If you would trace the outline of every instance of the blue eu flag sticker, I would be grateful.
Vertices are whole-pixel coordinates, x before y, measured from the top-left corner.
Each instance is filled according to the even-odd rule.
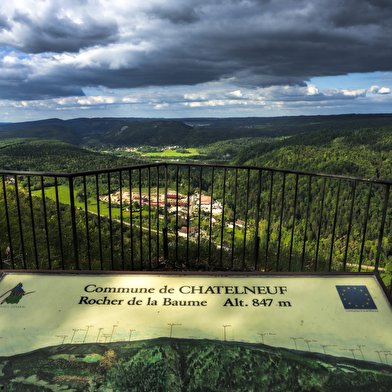
[[[345,309],[350,310],[373,310],[377,309],[377,308],[366,286],[362,285],[347,286],[347,285],[342,286],[337,284],[336,288],[339,294],[341,300]]]

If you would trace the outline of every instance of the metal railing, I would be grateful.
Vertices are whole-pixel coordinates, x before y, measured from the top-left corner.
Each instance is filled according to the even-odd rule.
[[[263,167],[189,164],[161,162],[157,163],[75,173],[53,173],[10,171],[0,171],[0,269],[18,269],[149,270],[159,268],[196,268],[240,270],[311,271],[383,270],[388,267],[388,259],[392,253],[389,244],[389,228],[392,223],[389,195],[392,182]]]

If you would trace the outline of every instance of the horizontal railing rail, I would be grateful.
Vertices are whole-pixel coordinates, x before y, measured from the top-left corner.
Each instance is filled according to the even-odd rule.
[[[217,269],[281,271],[354,271],[373,270],[389,273],[392,254],[390,189],[392,182],[379,179],[370,179],[264,167],[162,162],[158,163],[71,173],[34,172],[24,171],[0,171],[0,269],[104,269],[108,270],[185,269]]]

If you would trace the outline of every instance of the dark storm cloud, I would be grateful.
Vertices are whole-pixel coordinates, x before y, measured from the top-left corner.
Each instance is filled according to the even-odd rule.
[[[331,14],[330,19],[333,24],[338,27],[344,27],[365,25],[380,25],[387,24],[392,15],[391,1],[387,0],[371,0],[367,1],[347,0],[340,3],[340,7],[335,10],[331,10]]]
[[[305,85],[312,77],[392,70],[392,3],[388,0],[319,0],[191,1],[185,2],[173,0],[164,3],[156,1],[113,3],[114,12],[97,1],[85,1],[85,11],[77,21],[65,13],[47,12],[43,20],[35,18],[31,12],[15,10],[12,15],[12,34],[0,34],[0,43],[11,46],[26,53],[43,54],[39,59],[33,58],[24,70],[27,74],[16,88],[18,92],[10,92],[5,85],[0,92],[0,97],[13,95],[31,97],[32,85],[36,88],[36,96],[42,91],[44,96],[63,96],[71,85],[70,95],[84,86],[105,86],[111,88],[128,88],[154,86],[191,85],[227,79],[232,85],[251,87],[264,87],[276,85]],[[54,56],[45,74],[37,76],[37,69],[45,56],[44,52],[73,52],[75,55]],[[0,14],[0,27],[10,28],[9,21]]]
[[[154,6],[150,12],[149,11],[150,16],[155,17],[159,19],[166,19],[175,24],[189,23],[193,23],[199,20],[200,16],[195,8],[190,4],[186,4],[179,7],[177,6],[169,7],[159,4]]]
[[[44,72],[32,74],[31,69],[32,67],[27,64],[23,64],[14,63],[12,58],[7,61],[0,61],[0,68],[2,71],[2,77],[0,77],[0,95],[2,99],[19,100],[26,100],[43,99],[56,97],[79,96],[83,96],[84,93],[80,86],[70,83],[68,79],[66,84],[64,83],[62,71],[55,71],[48,75],[49,72]]]
[[[85,95],[82,89],[78,86],[67,86],[57,81],[57,83],[42,83],[39,81],[33,81],[24,87],[8,86],[4,86],[0,81],[1,99],[16,100],[16,101],[33,100],[40,100],[44,99],[65,97],[74,96],[83,96]]]
[[[17,11],[12,18],[13,23],[22,25],[24,29],[18,42],[14,44],[14,48],[26,53],[32,53],[55,52],[59,53],[66,52],[77,52],[83,48],[96,45],[105,45],[116,41],[118,33],[118,27],[115,22],[99,21],[88,15],[83,15],[83,23],[76,23],[68,17],[60,17],[52,14],[47,16],[45,20],[34,21],[31,16],[23,12]]]

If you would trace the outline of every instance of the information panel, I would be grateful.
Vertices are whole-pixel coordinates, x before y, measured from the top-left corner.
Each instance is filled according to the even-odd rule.
[[[75,345],[129,343],[162,338],[217,341],[229,344],[235,343],[288,349],[297,352],[317,353],[326,356],[342,357],[384,365],[392,365],[392,310],[389,298],[377,274],[209,274],[167,274],[137,273],[133,274],[115,273],[41,273],[3,271],[0,281],[0,357],[11,357],[47,347]]]

